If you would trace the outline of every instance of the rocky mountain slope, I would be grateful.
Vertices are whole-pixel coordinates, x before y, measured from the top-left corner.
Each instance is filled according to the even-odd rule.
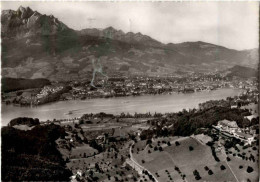
[[[240,65],[252,67],[256,67],[258,63],[258,49],[241,51],[229,49],[224,47],[203,42],[188,42],[177,44],[164,44],[148,36],[137,33],[130,32],[126,33],[111,27],[102,30],[96,29],[85,29],[77,31],[70,28],[53,16],[44,15],[29,8],[19,7],[17,11],[11,10],[3,10],[1,18],[2,28],[2,75],[6,77],[25,78],[47,78],[51,80],[61,80],[90,79],[93,71],[93,65],[99,58],[102,69],[107,75],[132,75],[136,74],[153,75],[165,75],[169,74],[173,75],[180,71],[185,72],[193,71],[204,72],[227,69],[236,65]]]

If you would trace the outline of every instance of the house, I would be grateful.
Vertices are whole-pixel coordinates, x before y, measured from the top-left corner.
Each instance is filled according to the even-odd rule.
[[[256,115],[245,116],[245,118],[247,118],[250,122],[253,118],[257,118],[259,116],[255,114]]]
[[[212,126],[215,128],[219,130],[224,135],[228,137],[234,137],[240,140],[245,142],[247,144],[251,145],[254,140],[254,136],[250,134],[243,132],[245,131],[244,129],[242,133],[242,130],[236,125],[238,124],[234,121],[223,120],[219,121],[217,126]]]
[[[82,177],[82,171],[80,170],[76,170],[78,171],[74,174],[73,175],[72,177],[71,175],[71,181],[73,182],[76,181],[74,182],[78,181],[77,178],[78,177]]]
[[[105,143],[106,139],[106,136],[102,134],[101,136],[100,134],[97,138],[96,136],[96,141],[100,144]]]
[[[230,133],[234,133],[236,131],[240,130],[236,122],[237,121],[230,121],[225,119],[220,121],[219,121],[217,126],[215,127],[217,128],[222,131],[222,130]]]

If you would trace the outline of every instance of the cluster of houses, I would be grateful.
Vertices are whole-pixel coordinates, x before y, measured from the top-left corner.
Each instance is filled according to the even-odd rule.
[[[44,86],[44,87],[40,92],[40,93],[36,95],[37,99],[43,98],[47,96],[52,93],[55,93],[63,89],[63,86],[55,86],[49,85],[51,86]]]
[[[246,134],[245,130],[243,130],[240,128],[238,126],[236,122],[237,121],[230,121],[225,119],[218,122],[217,126],[212,125],[214,126],[212,127],[218,130],[223,134],[229,137],[234,137],[244,142],[247,144],[251,145],[255,140],[254,141],[255,134],[254,134],[247,132]]]

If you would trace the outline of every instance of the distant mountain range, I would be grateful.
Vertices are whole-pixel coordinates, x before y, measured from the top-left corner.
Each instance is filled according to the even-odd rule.
[[[11,10],[3,10],[1,18],[2,28],[2,74],[4,77],[25,78],[47,78],[51,80],[59,80],[90,79],[93,71],[92,61],[99,58],[104,71],[108,75],[147,75],[154,76],[173,75],[182,72],[205,72],[228,69],[236,65],[254,68],[258,67],[258,49],[239,51],[204,42],[187,42],[176,44],[164,44],[146,35],[131,32],[125,33],[112,27],[104,29],[85,29],[78,31],[70,28],[52,15],[44,15],[29,8],[19,7],[17,11]]]

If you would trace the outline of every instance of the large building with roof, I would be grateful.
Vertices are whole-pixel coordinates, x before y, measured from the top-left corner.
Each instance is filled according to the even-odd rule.
[[[243,141],[247,144],[251,145],[254,140],[254,136],[243,132],[242,131],[238,126],[236,122],[237,121],[230,121],[225,119],[218,122],[217,126],[214,126],[212,127],[218,130],[226,136],[230,137],[234,137]]]

